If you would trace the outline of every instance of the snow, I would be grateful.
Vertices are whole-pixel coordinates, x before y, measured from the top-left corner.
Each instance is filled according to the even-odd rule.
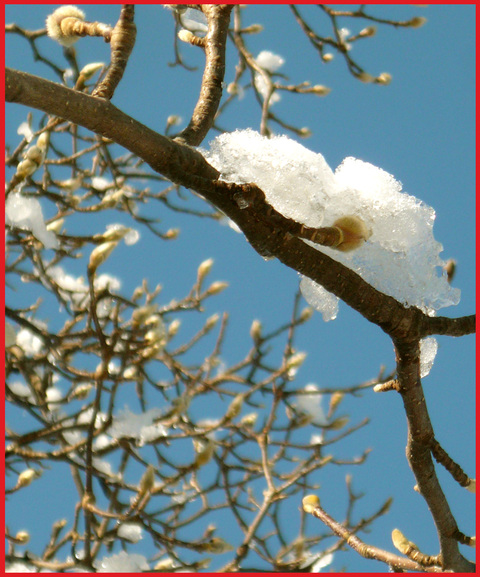
[[[302,413],[310,417],[310,421],[319,426],[327,426],[328,424],[325,413],[321,405],[322,401],[322,395],[318,393],[318,387],[314,384],[307,384],[304,390],[309,392],[307,394],[299,395],[296,402],[297,409]]]
[[[12,192],[7,198],[5,206],[5,214],[6,224],[22,229],[31,231],[34,236],[47,248],[53,249],[58,248],[59,244],[58,240],[53,232],[47,230],[42,211],[41,205],[37,199],[24,196],[19,192]]]
[[[321,154],[315,153],[285,136],[276,136],[269,139],[252,130],[248,129],[219,136],[211,142],[209,151],[203,151],[210,163],[221,172],[221,178],[226,181],[241,183],[254,182],[264,191],[268,203],[285,216],[311,227],[331,226],[337,218],[349,215],[360,217],[373,233],[366,243],[356,250],[345,253],[304,241],[352,269],[378,290],[393,297],[406,306],[415,306],[431,316],[442,307],[459,304],[460,290],[451,287],[441,269],[444,263],[439,255],[443,248],[433,235],[435,211],[420,200],[402,191],[402,185],[392,175],[369,163],[353,158],[346,158],[334,172]],[[308,302],[323,314],[326,321],[336,317],[334,297],[310,280],[302,280],[301,289]]]
[[[119,528],[117,532],[118,536],[133,543],[137,543],[139,541],[143,538],[142,533],[143,530],[141,525],[136,523],[123,523]]]
[[[264,50],[259,53],[255,60],[258,65],[270,74],[276,72],[286,61],[280,56],[269,51]],[[265,100],[269,93],[269,87],[264,77],[259,73],[255,71],[254,78],[255,87]],[[270,105],[280,100],[281,96],[275,92],[270,96]]]
[[[120,438],[124,437],[131,438],[135,438],[138,446],[142,446],[146,443],[151,442],[167,435],[167,430],[163,425],[154,422],[164,413],[160,408],[154,408],[140,414],[136,414],[126,408],[118,414],[120,415],[114,417],[113,422],[107,433],[115,438]]]
[[[117,573],[126,572],[133,573],[147,571],[149,570],[149,566],[145,557],[139,554],[129,554],[122,550],[120,553],[104,557],[100,562],[96,562],[95,565],[98,572]]]
[[[258,54],[255,60],[258,65],[264,69],[271,73],[275,72],[281,67],[282,67],[285,61],[282,57],[270,51],[264,50]]]
[[[438,344],[437,340],[433,337],[428,337],[421,340],[420,343],[420,374],[421,378],[422,378],[428,375],[433,365],[435,357],[437,353],[438,348]]]

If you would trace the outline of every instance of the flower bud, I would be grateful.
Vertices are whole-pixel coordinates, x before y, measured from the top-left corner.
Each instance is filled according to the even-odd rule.
[[[339,405],[343,399],[345,395],[345,393],[341,392],[337,392],[332,394],[330,401],[329,412],[329,414],[333,414],[333,413]]]
[[[368,26],[361,30],[358,35],[360,37],[371,37],[375,35],[377,30],[375,26],[371,25],[373,26]]]
[[[253,427],[255,424],[258,418],[258,414],[254,412],[246,414],[242,417],[239,424],[242,426],[247,427]]]
[[[359,80],[365,83],[370,83],[374,81],[375,79],[372,75],[366,72],[362,72],[356,75]]]
[[[90,273],[94,272],[108,257],[117,245],[119,241],[108,241],[110,242],[105,242],[94,248],[90,256],[88,267]]]
[[[163,237],[164,238],[169,240],[174,239],[178,237],[180,232],[180,229],[174,228],[170,228],[172,229],[167,230]]]
[[[196,37],[195,36],[191,31],[185,29],[181,29],[178,33],[178,38],[182,41],[188,43],[192,43]]]
[[[428,20],[424,17],[421,17],[417,16],[418,17],[414,17],[408,24],[410,27],[414,28],[418,28],[423,26],[427,21]]]
[[[264,27],[260,24],[254,24],[240,30],[243,33],[247,33],[252,34],[261,33],[264,29]]]
[[[168,327],[167,335],[168,333],[168,338],[172,338],[173,337],[177,334],[179,329],[181,325],[181,321],[178,319],[174,319],[170,324]]]
[[[46,226],[47,231],[56,232],[54,233],[59,233],[64,223],[64,218],[60,218],[53,221]]]
[[[123,372],[123,378],[127,379],[128,380],[132,380],[136,377],[138,373],[138,369],[135,365],[131,365],[127,367],[126,367],[124,371]]]
[[[197,272],[197,283],[201,283],[211,270],[214,261],[211,257],[202,262],[199,266]]]
[[[65,47],[71,47],[80,37],[72,32],[71,25],[75,20],[85,21],[85,13],[75,6],[69,5],[58,7],[50,16],[48,16],[46,21],[47,33],[50,38],[58,42]]]
[[[303,127],[298,130],[298,132],[299,136],[303,138],[309,138],[311,135],[312,137],[312,131],[307,127]]]
[[[33,469],[30,468],[23,471],[23,472],[19,474],[16,487],[19,488],[25,487],[31,484],[32,481],[39,475],[37,471]]]
[[[299,321],[303,323],[303,322],[307,322],[312,317],[314,313],[314,309],[311,307],[305,307],[301,312],[299,316]]]
[[[363,220],[356,216],[350,215],[337,219],[332,226],[340,230],[342,234],[341,240],[335,247],[338,251],[347,252],[359,248],[372,234],[371,230],[367,227]]]
[[[307,354],[303,352],[299,352],[292,355],[287,361],[286,365],[286,369],[289,370],[293,368],[297,368],[302,365],[306,358]]]
[[[251,325],[250,330],[250,335],[252,339],[255,343],[257,343],[261,340],[262,325],[260,321],[256,319],[254,319]]]
[[[325,62],[329,62],[333,60],[334,58],[334,54],[332,53],[326,53],[322,55],[322,60]]]
[[[212,329],[216,324],[221,316],[217,313],[216,313],[212,315],[206,320],[204,328],[208,331]]]
[[[85,65],[80,72],[80,75],[83,76],[83,80],[88,80],[98,71],[102,69],[105,65],[103,62],[96,62]]]
[[[93,388],[93,385],[89,383],[85,383],[79,385],[72,391],[70,399],[82,400],[88,397],[88,396]]]
[[[153,465],[149,465],[146,470],[142,476],[141,481],[140,479],[138,494],[143,495],[151,491],[154,485],[155,479],[155,468]]]
[[[228,282],[220,281],[215,281],[207,290],[205,294],[209,296],[217,294],[221,292],[228,287]]]
[[[383,85],[387,85],[391,83],[392,78],[391,74],[387,73],[388,72],[383,72],[375,79],[375,83]]]
[[[230,404],[225,415],[225,420],[230,420],[236,417],[240,412],[243,404],[244,398],[244,394],[237,394],[234,398]]]
[[[348,416],[343,416],[345,417],[340,417],[334,420],[329,427],[333,430],[339,430],[346,426],[349,422],[350,420]]]
[[[30,539],[30,535],[27,531],[23,530],[20,531],[19,530],[15,536],[15,540],[16,540],[18,544],[23,545],[28,543]]]
[[[318,497],[318,496],[311,494],[306,496],[302,499],[302,504],[303,510],[307,513],[313,513],[316,507],[320,506],[320,501]]]
[[[208,463],[211,459],[214,452],[215,444],[210,438],[206,441],[194,439],[193,442],[196,455],[194,463],[194,467],[197,468],[201,467]]]
[[[331,91],[331,89],[330,88],[323,85],[316,85],[311,88],[310,92],[319,96],[324,96],[328,95]]]
[[[134,310],[132,314],[132,325],[138,326],[146,323],[147,319],[150,319],[158,310],[158,304],[153,303],[146,305],[142,306]]]

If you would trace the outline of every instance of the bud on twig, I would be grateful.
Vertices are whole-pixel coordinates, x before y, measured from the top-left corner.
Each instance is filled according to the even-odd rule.
[[[106,260],[118,243],[118,239],[117,241],[113,241],[105,242],[94,248],[90,256],[88,268],[90,274],[94,273],[98,267]]]
[[[407,25],[413,28],[418,28],[423,26],[427,21],[428,20],[424,17],[422,17],[416,16],[418,17],[414,17]]]
[[[147,493],[151,492],[154,485],[155,479],[155,468],[153,465],[149,465],[143,475],[140,481],[139,486],[138,495],[144,495]]]
[[[311,494],[306,496],[302,499],[302,504],[303,510],[307,513],[313,513],[316,507],[320,506],[320,501],[318,497],[318,496]]]

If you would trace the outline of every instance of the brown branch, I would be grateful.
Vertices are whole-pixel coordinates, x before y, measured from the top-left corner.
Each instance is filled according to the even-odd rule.
[[[476,314],[466,316],[457,318],[439,317],[431,317],[425,316],[422,320],[422,325],[421,332],[422,336],[427,336],[436,334],[456,337],[471,334],[476,332]]]
[[[6,68],[6,100],[30,106],[73,122],[115,141],[143,159],[156,171],[176,183],[197,191],[239,225],[250,243],[260,254],[274,256],[289,267],[310,278],[341,299],[395,339],[412,341],[441,330],[443,334],[463,334],[473,326],[472,317],[456,320],[443,317],[428,317],[416,307],[406,308],[392,297],[375,289],[349,268],[291,235],[293,221],[278,213],[266,202],[264,192],[254,184],[240,185],[218,181],[219,172],[208,164],[200,153],[188,146],[160,135],[122,112],[109,102],[78,92],[32,75]]]
[[[115,90],[123,75],[130,55],[134,47],[136,35],[136,26],[134,22],[134,5],[123,5],[121,10],[120,17],[111,34],[110,44],[111,48],[111,63],[109,68],[105,77],[92,93],[93,96],[101,97],[110,100],[113,96]]]
[[[218,178],[219,173],[205,161],[202,155],[190,147],[164,137],[125,114],[109,102],[73,90],[30,74],[6,68],[5,77],[6,101],[13,102],[39,109],[49,114],[63,118],[113,140],[143,159],[157,172],[161,173],[173,182],[182,184],[182,175],[191,172],[212,179]]]
[[[217,112],[222,94],[222,87],[225,71],[225,57],[227,33],[232,5],[203,5],[202,10],[208,19],[208,31],[204,42],[206,61],[199,98],[188,126],[175,138],[179,141],[190,145],[197,146],[201,143],[212,126]]]
[[[341,524],[334,519],[318,504],[312,507],[306,507],[304,504],[304,510],[320,520],[334,532],[338,536],[345,540],[347,544],[364,558],[376,560],[387,564],[394,569],[402,571],[431,572],[442,572],[438,567],[426,567],[410,559],[406,559],[395,554],[375,546],[369,545],[364,542]]]
[[[467,487],[471,480],[468,476],[462,469],[448,454],[440,445],[436,439],[433,439],[431,446],[431,452],[436,461],[443,466],[462,487]]]
[[[420,377],[419,341],[409,343],[394,341],[396,351],[397,369],[397,378],[399,385],[399,391],[402,397],[408,424],[407,459],[416,479],[418,490],[427,503],[436,526],[440,545],[440,552],[444,570],[450,570],[456,572],[474,572],[474,565],[463,557],[459,552],[457,540],[455,536],[458,531],[458,527],[447,500],[440,486],[432,459],[431,448],[434,441],[434,431],[429,417]]]

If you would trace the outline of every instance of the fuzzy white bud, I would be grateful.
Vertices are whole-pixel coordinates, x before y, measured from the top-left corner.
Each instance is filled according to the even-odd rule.
[[[58,42],[65,47],[70,47],[80,38],[79,36],[71,33],[68,25],[74,20],[85,21],[85,13],[77,7],[72,5],[66,5],[58,8],[49,16],[48,16],[46,21],[47,33],[50,38]]]

